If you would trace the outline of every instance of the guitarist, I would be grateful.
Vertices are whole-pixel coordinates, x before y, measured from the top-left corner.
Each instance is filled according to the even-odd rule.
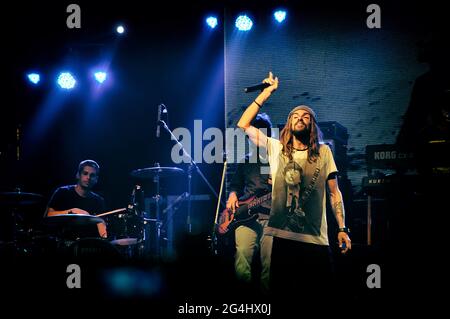
[[[272,236],[264,236],[264,229],[268,222],[270,210],[270,199],[257,207],[253,207],[251,212],[258,215],[257,219],[252,219],[248,222],[240,225],[235,229],[235,262],[234,260],[235,272],[238,280],[246,284],[255,283],[254,277],[256,266],[254,258],[259,250],[261,274],[258,274],[260,278],[261,289],[264,293],[268,290],[268,286],[272,245]],[[256,148],[254,144],[250,142],[251,148],[251,153],[246,155],[245,160],[238,164],[230,184],[230,193],[227,202],[227,211],[224,212],[222,218],[227,218],[232,219],[234,213],[239,207],[239,201],[245,200],[253,196],[261,196],[265,194],[270,193],[271,189],[269,170],[269,166],[266,155]],[[261,129],[271,136],[271,121],[267,114],[263,113],[257,115],[255,119],[252,121],[252,125]],[[265,153],[265,149],[262,150]]]

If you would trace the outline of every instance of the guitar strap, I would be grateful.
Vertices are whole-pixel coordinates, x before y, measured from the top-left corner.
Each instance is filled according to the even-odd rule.
[[[316,161],[316,166],[314,170],[314,172],[308,186],[307,186],[303,192],[300,201],[301,201],[301,205],[302,207],[311,194],[315,187],[317,179],[318,179],[320,172],[321,157],[319,156]],[[307,170],[309,165],[307,163],[305,170]]]
[[[297,167],[295,162],[290,162],[287,166],[287,168],[291,166],[300,174],[300,176],[296,176],[288,182],[288,178],[286,178],[286,184],[288,185],[287,200],[286,206],[289,210],[294,212],[301,217],[306,215],[303,209],[304,205],[309,198],[316,185],[316,183],[320,173],[321,157],[319,156],[316,161],[315,168],[307,162],[305,169],[305,174],[301,168]],[[310,172],[313,168],[314,171],[310,180],[308,185],[304,189],[301,193],[300,187],[301,183],[301,179],[307,176],[311,176],[308,172]],[[305,180],[306,183],[306,177]]]

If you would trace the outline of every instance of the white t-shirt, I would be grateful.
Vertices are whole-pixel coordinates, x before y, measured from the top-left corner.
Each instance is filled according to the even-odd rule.
[[[265,229],[266,234],[288,239],[321,245],[328,245],[327,225],[326,214],[326,182],[329,175],[334,172],[338,172],[330,147],[325,144],[321,144],[319,150],[320,158],[317,162],[309,163],[307,160],[308,151],[294,151],[293,156],[293,161],[301,167],[302,172],[302,176],[300,184],[300,198],[303,191],[308,187],[316,169],[320,169],[313,189],[305,201],[301,206],[305,216],[292,218],[292,213],[287,206],[287,194],[289,190],[288,185],[285,180],[285,170],[290,160],[282,153],[283,146],[280,141],[269,137],[267,141],[267,146],[270,168],[272,176],[272,201],[270,218],[268,225]]]

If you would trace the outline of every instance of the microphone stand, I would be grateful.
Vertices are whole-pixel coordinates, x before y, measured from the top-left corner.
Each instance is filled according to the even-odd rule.
[[[156,244],[155,242],[156,255],[158,258],[161,257],[161,251],[160,247],[161,243],[161,226],[162,228],[161,220],[161,209],[160,211],[161,206],[160,202],[161,198],[160,191],[160,178],[159,174],[156,174],[153,181],[156,185],[156,193],[155,197],[156,209],[156,225],[155,223],[157,235],[156,236]],[[155,163],[154,167],[160,167],[160,163]]]
[[[190,234],[192,233],[191,214],[191,188],[192,182],[191,184],[192,178],[192,171],[193,167],[192,163],[190,163],[188,169],[188,202],[187,221],[188,233]]]
[[[188,232],[190,233],[192,232],[191,215],[191,189],[192,171],[194,167],[199,175],[200,175],[206,184],[218,200],[219,196],[202,172],[196,163],[191,156],[185,149],[178,139],[175,136],[164,121],[160,119],[159,123],[161,123],[165,129],[171,136],[173,140],[175,140],[182,150],[184,155],[185,155],[189,158],[190,162],[188,170],[188,211],[187,220]],[[221,201],[222,205],[226,206],[224,202]]]

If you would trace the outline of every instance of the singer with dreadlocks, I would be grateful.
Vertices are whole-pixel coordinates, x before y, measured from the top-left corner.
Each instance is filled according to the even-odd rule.
[[[339,228],[337,240],[343,254],[352,248],[345,221],[343,198],[338,186],[336,165],[331,150],[328,145],[321,143],[321,135],[315,112],[310,107],[303,105],[297,106],[289,112],[286,123],[280,134],[280,140],[268,137],[260,130],[251,126],[251,122],[258,113],[265,102],[278,87],[280,81],[270,72],[268,77],[262,81],[269,84],[247,108],[239,120],[238,124],[255,144],[267,148],[272,179],[272,201],[269,221],[264,233],[273,237],[273,243],[271,273],[271,291],[278,296],[280,292],[288,297],[302,298],[303,302],[310,297],[317,298],[318,294],[328,293],[323,289],[330,286],[333,281],[333,271],[327,231],[326,208],[326,187],[328,186],[331,204]]]

